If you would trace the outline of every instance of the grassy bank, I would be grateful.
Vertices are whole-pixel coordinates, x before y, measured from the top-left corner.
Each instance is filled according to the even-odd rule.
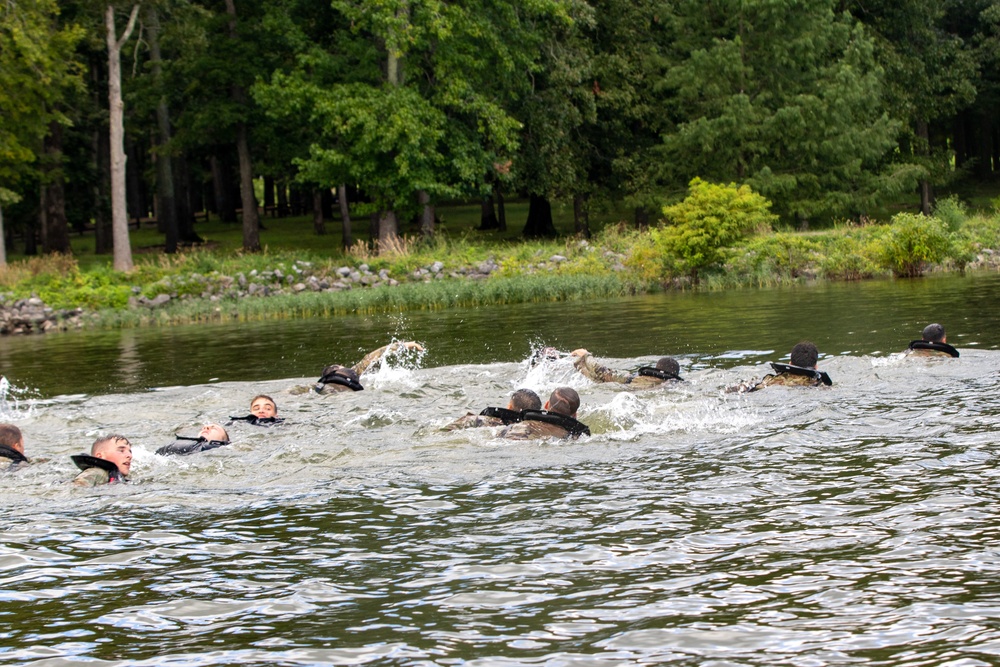
[[[128,327],[219,320],[251,320],[600,298],[668,289],[720,289],[826,280],[860,280],[896,276],[918,276],[927,271],[996,269],[1000,237],[1000,216],[996,211],[970,214],[957,200],[945,200],[932,218],[901,213],[883,224],[843,225],[828,230],[808,232],[753,230],[713,249],[710,262],[690,251],[705,239],[687,240],[688,246],[677,246],[677,228],[637,230],[625,224],[608,224],[589,241],[571,237],[550,241],[525,241],[513,236],[465,231],[457,236],[443,230],[430,242],[409,238],[390,251],[376,254],[359,244],[351,254],[315,245],[330,239],[312,234],[310,220],[269,221],[267,249],[257,254],[243,254],[225,234],[239,234],[231,225],[203,224],[199,229],[208,242],[170,257],[159,252],[136,252],[136,270],[126,275],[91,257],[54,256],[16,260],[0,271],[0,291],[7,301],[36,295],[52,308],[84,308],[91,313],[84,321],[91,327]]]

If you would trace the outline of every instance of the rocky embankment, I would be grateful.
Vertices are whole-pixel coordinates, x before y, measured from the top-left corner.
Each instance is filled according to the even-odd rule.
[[[296,261],[287,269],[279,268],[232,275],[213,274],[205,275],[196,273],[165,278],[143,288],[136,286],[129,300],[129,307],[157,308],[179,299],[183,300],[200,298],[212,301],[281,295],[292,295],[307,292],[340,292],[352,289],[398,285],[402,282],[419,282],[448,278],[485,279],[501,267],[491,259],[475,265],[445,272],[445,265],[439,261],[417,269],[407,276],[397,279],[392,277],[386,268],[373,273],[366,263],[356,267],[342,266],[332,270],[315,270],[311,262]],[[142,294],[156,294],[150,298]]]
[[[77,329],[81,327],[84,314],[83,309],[57,310],[46,306],[42,300],[36,297],[0,303],[0,334],[6,335],[17,334],[44,333],[56,330]]]

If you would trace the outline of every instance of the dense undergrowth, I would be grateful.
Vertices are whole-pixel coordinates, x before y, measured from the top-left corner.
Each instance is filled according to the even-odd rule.
[[[814,280],[860,280],[883,277],[915,277],[932,270],[963,270],[969,266],[995,269],[993,249],[1000,249],[1000,212],[969,214],[957,199],[944,199],[931,217],[902,212],[884,224],[848,225],[812,232],[772,231],[767,201],[758,201],[745,192],[710,192],[712,202],[698,201],[694,182],[688,210],[667,210],[669,224],[642,230],[623,224],[608,226],[590,240],[524,241],[487,244],[469,234],[456,239],[442,235],[427,243],[406,239],[391,250],[377,255],[360,243],[352,253],[331,256],[315,252],[274,248],[254,255],[197,248],[173,255],[139,256],[134,272],[123,274],[101,266],[82,270],[71,256],[47,256],[17,261],[0,270],[0,292],[9,300],[36,295],[53,308],[84,308],[96,314],[88,320],[95,326],[118,327],[225,319],[245,320],[610,297],[666,289],[714,289],[775,285]],[[356,285],[334,291],[294,290],[293,285],[308,276],[334,281],[347,267],[387,277],[375,287]],[[172,297],[167,305],[154,309],[130,306],[130,297],[151,299],[164,293]],[[268,283],[267,298],[246,292],[247,282]],[[725,208],[725,216],[711,209],[715,205]],[[732,213],[742,207],[745,217]],[[485,274],[475,269],[488,264]]]

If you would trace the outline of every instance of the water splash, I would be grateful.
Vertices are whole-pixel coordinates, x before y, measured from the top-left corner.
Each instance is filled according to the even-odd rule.
[[[6,377],[0,375],[0,420],[7,421],[15,421],[33,416],[35,412],[38,391],[32,389],[15,387]]]

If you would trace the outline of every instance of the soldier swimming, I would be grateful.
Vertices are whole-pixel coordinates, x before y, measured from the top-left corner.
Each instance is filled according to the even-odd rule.
[[[947,343],[946,331],[942,325],[935,323],[924,328],[922,332],[922,339],[911,341],[906,351],[906,355],[924,357],[947,357],[956,358],[960,356],[958,350]]]
[[[589,427],[576,419],[580,401],[578,393],[570,387],[559,387],[554,390],[541,410],[526,410],[521,413],[521,420],[504,428],[499,435],[504,438],[516,440],[526,440],[550,437],[555,438],[575,438],[581,435],[590,435]]]
[[[832,385],[832,381],[827,373],[817,370],[818,354],[818,348],[812,343],[804,340],[793,347],[790,357],[791,364],[772,362],[771,365],[776,373],[765,375],[759,382],[753,383],[745,382],[726,388],[726,393],[745,393],[759,390],[772,385],[814,387]]]
[[[448,431],[468,428],[489,427],[507,425],[522,420],[524,411],[539,411],[542,407],[540,397],[530,389],[522,388],[513,393],[506,408],[487,407],[478,414],[468,413],[441,429]]]
[[[175,436],[177,441],[157,449],[155,453],[162,456],[173,455],[185,455],[210,450],[230,444],[229,436],[226,430],[218,424],[211,423],[205,425],[200,429],[198,437]]]
[[[81,454],[72,456],[72,461],[83,471],[75,477],[72,483],[78,486],[96,486],[123,482],[127,482],[127,476],[130,471],[132,456],[131,445],[128,439],[120,435],[109,435],[96,440],[91,447],[90,454]]]
[[[683,381],[679,374],[680,369],[678,361],[671,357],[663,357],[658,360],[655,366],[641,366],[634,374],[615,370],[601,364],[585,349],[580,348],[569,354],[576,359],[573,366],[589,379],[595,382],[604,383],[609,382],[622,384],[637,389],[647,389],[659,387],[665,384]]]
[[[380,363],[385,355],[403,350],[409,350],[421,352],[425,349],[418,343],[411,341],[401,342],[397,341],[370,352],[354,366],[348,367],[336,364],[329,365],[324,368],[318,381],[312,385],[294,387],[288,391],[293,394],[302,394],[314,391],[321,394],[329,394],[344,391],[360,391],[364,389],[360,381],[360,377],[364,372]]]

